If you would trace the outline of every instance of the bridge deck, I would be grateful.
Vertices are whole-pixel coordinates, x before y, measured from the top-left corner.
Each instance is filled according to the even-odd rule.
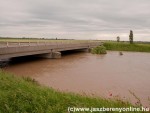
[[[12,43],[8,42],[10,43],[6,42],[2,42],[4,43],[0,43],[0,59],[9,59],[9,58],[22,56],[31,55],[42,54],[54,52],[59,51],[74,50],[79,49],[83,49],[92,48],[97,46],[100,45],[100,42],[81,42],[83,43],[75,42],[70,43],[58,42],[53,43],[51,42],[28,42],[30,43],[24,42],[10,42]]]

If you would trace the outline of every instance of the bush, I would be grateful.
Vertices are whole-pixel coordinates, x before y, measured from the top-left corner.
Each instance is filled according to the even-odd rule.
[[[106,53],[106,48],[103,46],[99,46],[97,47],[92,49],[91,52],[91,53],[96,54],[106,54],[107,52]]]

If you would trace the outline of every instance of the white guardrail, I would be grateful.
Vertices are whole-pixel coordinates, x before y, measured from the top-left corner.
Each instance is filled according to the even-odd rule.
[[[12,47],[16,47],[29,46],[35,46],[50,45],[62,45],[62,44],[64,45],[67,44],[65,45],[70,44],[83,44],[92,45],[97,43],[98,44],[99,43],[100,45],[100,42],[72,42],[74,41],[70,42],[66,42],[62,41],[63,42],[0,42],[0,48]]]

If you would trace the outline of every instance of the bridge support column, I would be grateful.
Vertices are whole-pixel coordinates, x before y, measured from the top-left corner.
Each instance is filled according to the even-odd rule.
[[[92,48],[88,48],[83,50],[86,52],[91,52]]]
[[[87,48],[86,50],[87,52],[91,52],[91,48]]]
[[[40,55],[39,56],[39,57],[46,58],[55,58],[53,59],[61,58],[61,52],[50,52],[52,53],[48,53]]]

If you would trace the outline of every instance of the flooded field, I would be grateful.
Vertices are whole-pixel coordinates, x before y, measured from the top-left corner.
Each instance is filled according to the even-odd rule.
[[[118,97],[120,98],[129,100],[134,103],[137,101],[131,92],[141,99],[142,102],[146,107],[150,101],[148,101],[148,97],[150,97],[150,53],[128,52],[124,52],[120,57],[119,52],[109,52],[105,55],[94,55],[89,53],[83,52],[65,55],[60,59],[43,59],[35,58],[37,59],[29,58],[25,60],[21,59],[16,61],[15,60],[7,67],[3,70],[17,74],[19,76],[29,76],[35,79],[41,84],[57,89],[61,91],[72,92],[83,94],[98,96],[108,98]]]

